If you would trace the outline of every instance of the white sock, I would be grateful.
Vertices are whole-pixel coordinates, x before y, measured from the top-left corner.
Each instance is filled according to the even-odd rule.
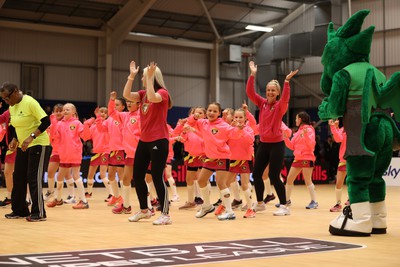
[[[237,200],[238,200],[242,199],[240,197],[239,191],[240,193],[240,187],[238,182],[235,177],[235,181],[231,183],[229,189],[231,193],[232,191],[233,198]]]
[[[92,193],[94,184],[94,179],[92,178],[93,179],[88,179],[87,182],[87,191],[89,194]]]
[[[203,197],[204,203],[203,202],[204,207],[208,207],[212,205],[210,201],[210,191],[208,186],[202,188],[200,188],[200,191]]]
[[[55,196],[56,201],[57,200],[61,200],[62,198],[62,194],[64,183],[64,181],[57,181],[57,188]]]
[[[123,201],[123,205],[126,209],[127,208],[130,206],[130,200],[131,186],[127,186],[123,185],[122,190],[122,194],[124,202]]]
[[[117,198],[120,196],[119,191],[118,183],[116,179],[112,180],[114,181],[110,181],[111,188],[113,193],[114,197]]]
[[[273,194],[271,185],[270,180],[271,179],[265,179],[267,180],[263,180],[266,194],[268,195],[272,195]]]
[[[48,177],[48,191],[50,192],[54,192],[55,186],[55,178],[53,177]]]
[[[170,187],[172,191],[173,197],[174,195],[178,195],[177,193],[177,189],[174,178],[172,176],[167,179]]]
[[[307,186],[308,189],[310,194],[311,200],[316,201],[316,195],[315,188],[314,184],[309,184],[311,185]]]
[[[243,191],[243,195],[244,194],[247,206],[249,209],[252,208],[252,194],[250,188],[246,189],[248,190]]]
[[[229,188],[225,188],[227,189],[220,190],[220,193],[222,197],[222,202],[225,207],[225,210],[228,212],[233,212],[231,203],[232,201],[230,196],[230,192]]]
[[[201,194],[200,187],[197,180],[195,180],[194,183],[195,196],[198,197],[202,198],[201,197]]]
[[[335,187],[335,192],[337,204],[341,204],[342,190],[342,188],[339,189]]]
[[[291,197],[292,191],[294,187],[294,185],[286,185],[286,199],[287,201],[291,199]]]
[[[194,185],[187,185],[188,201],[189,202],[191,203],[194,202],[195,195],[194,192]]]
[[[101,178],[102,181],[108,193],[108,195],[112,195],[112,191],[110,183],[107,177],[103,178]]]
[[[66,181],[68,191],[68,195],[72,197],[75,196],[75,191],[74,182],[73,178],[71,178],[67,180]]]
[[[87,203],[87,201],[85,197],[83,182],[81,177],[76,180],[75,181],[76,187],[77,185],[77,194],[78,198],[84,202],[85,203]]]

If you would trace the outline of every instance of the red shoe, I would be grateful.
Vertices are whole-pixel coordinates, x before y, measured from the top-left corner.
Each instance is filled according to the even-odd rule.
[[[105,200],[103,201],[105,202],[109,202],[110,200],[113,196],[114,195],[109,194]]]
[[[122,196],[120,196],[117,198],[114,196],[112,196],[110,200],[107,204],[109,206],[114,206],[118,204],[123,203],[123,199]]]
[[[50,208],[57,206],[59,206],[63,205],[63,200],[61,199],[62,200],[53,199],[53,200],[47,203],[46,206]]]
[[[223,205],[219,205],[216,209],[214,213],[214,214],[218,216],[219,215],[223,214],[225,211],[225,206]]]
[[[255,210],[253,209],[247,209],[247,210],[244,216],[242,217],[247,218],[254,218],[256,214]]]
[[[86,203],[81,200],[77,203],[77,204],[72,206],[73,209],[88,209],[89,207],[88,202],[86,202]]]
[[[131,206],[130,206],[127,208],[124,207],[122,203],[120,203],[120,204],[116,206],[118,207],[113,208],[112,211],[114,214],[120,214],[125,213],[123,214],[128,214],[132,213]]]

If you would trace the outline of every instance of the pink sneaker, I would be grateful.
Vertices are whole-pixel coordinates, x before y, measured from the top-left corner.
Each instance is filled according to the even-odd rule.
[[[122,213],[126,214],[130,214],[132,213],[131,206],[127,207],[127,208],[121,203],[116,206],[116,207],[112,209],[112,212],[115,214],[122,214]]]
[[[247,210],[243,217],[246,218],[254,218],[256,214],[255,210],[253,209],[247,209]]]
[[[120,196],[117,198],[114,196],[113,195],[107,204],[107,206],[112,206],[119,205],[117,204],[123,203],[123,199],[122,196]]]
[[[340,212],[342,210],[342,206],[339,204],[337,204],[331,208],[330,211],[331,212]]]
[[[225,208],[224,205],[219,205],[216,209],[214,213],[216,216],[223,214],[225,212]]]

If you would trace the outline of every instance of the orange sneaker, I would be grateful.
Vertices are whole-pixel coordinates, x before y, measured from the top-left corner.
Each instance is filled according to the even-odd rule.
[[[223,214],[225,211],[225,206],[223,205],[219,205],[216,209],[214,213],[214,214],[218,216],[219,215]]]
[[[73,209],[88,209],[89,207],[88,202],[86,202],[86,203],[81,200],[78,202],[78,203],[72,206]]]
[[[107,204],[109,206],[114,206],[120,203],[123,203],[123,199],[122,196],[120,196],[117,198],[114,196],[112,196],[110,200]]]
[[[63,205],[63,200],[61,199],[62,200],[53,199],[53,200],[47,203],[46,206],[50,208],[57,206],[59,206]]]
[[[247,210],[243,217],[246,218],[254,218],[256,214],[255,210],[253,209],[247,209]]]

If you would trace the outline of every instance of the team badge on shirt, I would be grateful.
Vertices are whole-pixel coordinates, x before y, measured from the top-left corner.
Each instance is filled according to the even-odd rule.
[[[211,128],[211,132],[214,136],[215,135],[218,133],[218,129],[214,128],[212,130]]]
[[[135,118],[131,118],[130,121],[131,124],[135,124],[137,121],[137,119]]]
[[[148,112],[150,104],[148,103],[143,103],[141,109],[142,109],[142,113],[145,114]]]
[[[116,120],[114,120],[114,124],[117,125],[119,125],[119,122]]]
[[[75,125],[71,125],[69,126],[70,130],[75,130],[76,126]]]

